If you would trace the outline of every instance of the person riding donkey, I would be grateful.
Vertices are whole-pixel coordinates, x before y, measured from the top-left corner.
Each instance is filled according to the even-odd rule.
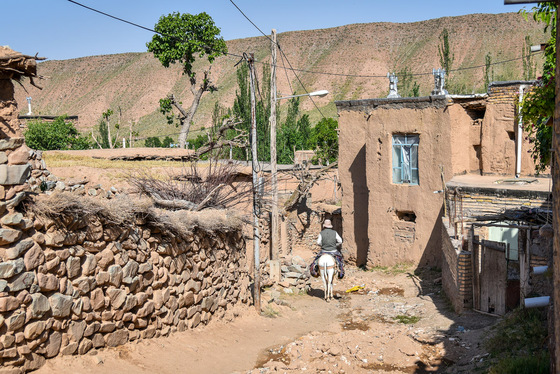
[[[319,235],[316,243],[322,248],[315,258],[310,266],[310,272],[312,276],[317,277],[318,275],[318,269],[317,260],[324,254],[328,254],[334,257],[339,269],[338,276],[341,280],[344,276],[344,267],[342,253],[336,248],[342,245],[342,239],[334,229],[330,220],[326,219],[323,224],[323,229]]]

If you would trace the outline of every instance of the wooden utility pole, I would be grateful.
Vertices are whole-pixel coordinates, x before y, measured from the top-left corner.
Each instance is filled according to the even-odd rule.
[[[250,73],[250,87],[251,109],[251,143],[252,163],[253,191],[253,203],[254,235],[253,239],[254,251],[254,295],[253,295],[255,307],[260,314],[261,310],[260,289],[260,254],[259,247],[260,243],[259,228],[259,190],[259,185],[257,171],[257,141],[256,118],[255,80],[254,65],[254,55],[252,52],[247,60]]]
[[[555,106],[553,118],[553,129],[552,152],[551,164],[553,183],[553,191],[552,195],[553,205],[553,209],[552,213],[553,217],[553,292],[554,328],[554,343],[552,368],[553,372],[557,372],[560,368],[560,267],[560,234],[559,230],[560,224],[560,127],[560,89],[559,85],[560,69],[560,51],[559,47],[560,37],[559,19],[558,8],[560,8],[560,1],[556,1],[557,8],[556,17],[556,60],[555,75],[556,79],[555,86]]]
[[[271,183],[272,197],[271,220],[271,260],[279,260],[278,231],[278,194],[277,171],[276,127],[276,106],[277,98],[276,75],[277,53],[277,45],[276,30],[272,28],[271,35],[271,55],[272,59],[271,70],[271,104],[270,127],[270,141],[271,147],[270,151],[271,159]]]

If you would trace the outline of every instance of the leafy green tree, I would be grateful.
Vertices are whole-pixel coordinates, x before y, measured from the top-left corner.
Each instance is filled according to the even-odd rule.
[[[530,11],[534,20],[545,23],[545,32],[550,29],[550,37],[545,50],[545,55],[543,67],[543,75],[537,79],[537,86],[535,87],[524,96],[521,108],[521,113],[529,141],[533,144],[532,156],[536,166],[537,172],[545,170],[550,163],[552,143],[552,127],[548,125],[548,120],[554,116],[555,96],[556,41],[556,17],[557,5],[554,3],[540,3]],[[521,12],[526,18],[530,13],[523,9]]]
[[[529,36],[527,35],[525,38],[525,44],[522,50],[523,75],[523,80],[531,80],[535,79],[536,75],[536,64],[534,60],[533,55],[531,52],[531,46],[532,44]]]
[[[162,146],[162,144],[159,138],[157,137],[148,137],[145,141],[145,147],[157,148],[161,148]]]
[[[94,136],[93,128],[92,131],[92,137],[97,144],[99,148],[107,149],[108,148],[112,149],[116,147],[118,143],[117,141],[119,134],[120,126],[118,122],[113,125],[111,123],[111,118],[115,112],[109,108],[108,110],[102,113],[102,117],[99,122],[98,129],[98,137]],[[113,126],[117,133],[113,136],[111,133]]]
[[[491,63],[492,60],[490,52],[488,52],[485,57],[485,71],[484,69],[485,84],[486,90],[487,90],[490,83],[493,79],[493,71],[491,67],[492,61]]]
[[[414,79],[412,73],[408,67],[405,67],[401,72],[397,73],[400,85],[399,86],[399,94],[404,97],[419,97],[419,84]]]
[[[167,136],[166,136],[162,142],[161,145],[163,148],[170,148],[171,144],[173,144],[173,139],[171,137]]]
[[[450,74],[454,60],[454,54],[451,50],[449,39],[449,34],[448,29],[444,28],[441,33],[439,39],[441,44],[438,47],[438,53],[440,61],[441,67],[445,70],[448,77],[450,76]]]
[[[176,117],[180,127],[179,144],[181,148],[185,148],[187,136],[195,114],[203,94],[208,91],[213,91],[217,89],[210,80],[210,68],[204,71],[200,84],[197,89],[197,78],[193,68],[193,64],[197,57],[201,58],[205,56],[208,62],[212,64],[216,57],[227,54],[227,46],[220,34],[220,30],[214,23],[213,19],[205,12],[195,15],[175,12],[165,16],[161,16],[154,28],[157,33],[147,45],[148,51],[153,53],[157,57],[164,67],[168,67],[173,63],[180,63],[183,67],[183,73],[189,76],[191,87],[194,97],[189,109],[184,109],[181,102],[172,94],[165,98],[160,100],[160,111],[167,116],[168,122],[174,122],[173,110],[179,111]]]
[[[277,138],[277,150],[278,162],[282,164],[289,164],[293,162],[294,158],[294,154],[296,150],[301,150],[308,149],[308,141],[311,135],[311,126],[308,114],[303,116],[298,119],[300,111],[299,106],[300,102],[299,97],[290,99],[287,113],[285,121],[281,124]]]
[[[257,150],[257,156],[259,161],[270,161],[270,128],[269,124],[270,110],[270,67],[264,64],[262,72],[263,82],[262,86],[257,86],[256,103]],[[250,94],[249,71],[246,64],[241,64],[237,71],[237,77],[238,87],[232,110],[232,116],[242,122],[237,129],[245,131],[250,134],[251,130],[251,107]],[[235,148],[233,151],[233,158],[243,160],[251,158],[251,154],[250,149],[242,148]],[[232,129],[227,137],[232,138],[238,133]]]
[[[316,154],[315,159],[322,164],[326,163],[326,161],[333,162],[338,159],[338,135],[337,131],[338,127],[338,122],[332,118],[323,118],[312,130],[308,144],[310,148],[315,149]]]
[[[53,122],[39,121],[34,121],[29,123],[24,134],[26,144],[31,148],[39,150],[65,150],[70,149],[75,150],[91,148],[91,144],[88,138],[81,135],[75,127],[72,122],[66,121],[66,116],[57,117]]]

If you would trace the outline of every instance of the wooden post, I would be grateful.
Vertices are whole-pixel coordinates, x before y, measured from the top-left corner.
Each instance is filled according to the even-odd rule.
[[[276,30],[272,28],[271,35],[271,54],[272,58],[271,71],[271,104],[270,127],[270,142],[271,146],[270,150],[271,160],[271,183],[272,197],[271,220],[271,253],[270,260],[279,260],[278,229],[278,194],[277,171],[277,160],[276,137],[276,103],[277,99],[276,76],[277,52]]]
[[[552,368],[551,372],[555,372],[560,369],[560,271],[560,234],[559,230],[560,224],[560,146],[560,80],[557,78],[560,77],[560,50],[559,46],[560,38],[560,28],[556,27],[556,62],[555,74],[556,78],[555,89],[555,108],[554,110],[552,152],[551,165],[553,181],[553,229],[554,233],[553,242],[553,289],[554,311],[554,339],[553,343],[554,347],[551,351],[553,351]],[[559,25],[559,15],[557,10],[556,15],[556,24]],[[560,6],[560,1],[556,1],[557,6]]]
[[[257,173],[257,164],[258,160],[257,155],[257,141],[256,118],[255,82],[254,63],[254,54],[250,53],[247,61],[249,66],[250,76],[251,119],[251,142],[253,189],[253,215],[254,235],[253,239],[254,251],[254,285],[253,294],[255,307],[260,314],[261,309],[260,290],[260,254],[259,247],[260,243],[259,228],[259,214],[258,187],[259,185]]]

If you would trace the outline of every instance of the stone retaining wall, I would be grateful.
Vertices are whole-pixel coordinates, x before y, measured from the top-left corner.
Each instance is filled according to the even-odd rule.
[[[49,358],[59,355],[85,354],[90,350],[121,345],[130,341],[167,335],[173,332],[194,328],[211,320],[226,316],[237,303],[250,303],[249,282],[245,261],[245,244],[240,227],[212,232],[197,225],[183,235],[139,216],[131,224],[112,224],[102,214],[79,217],[72,214],[63,214],[56,220],[35,217],[10,210],[1,218],[0,241],[0,373],[18,373],[37,369]]]

